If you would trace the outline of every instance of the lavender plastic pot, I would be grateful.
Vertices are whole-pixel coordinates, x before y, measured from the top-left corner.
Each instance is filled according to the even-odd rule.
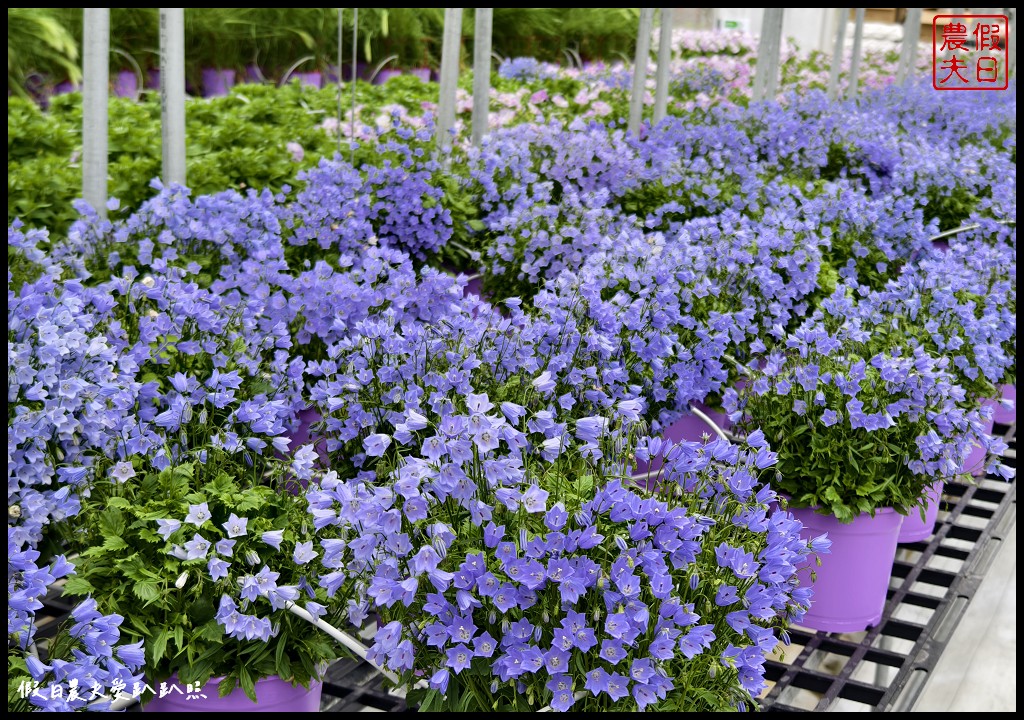
[[[979,477],[985,474],[985,470],[987,454],[987,450],[981,446],[974,446],[971,452],[964,461],[961,471],[968,472],[974,476]],[[994,424],[993,419],[984,421],[984,432],[991,435],[993,430]]]
[[[417,68],[412,68],[405,71],[409,74],[419,78],[420,79],[425,82],[431,81],[431,69],[427,67],[421,67]]]
[[[674,444],[684,441],[691,442],[701,442],[705,433],[715,438],[714,430],[698,415],[688,413],[669,425],[663,432],[661,436],[664,440]],[[705,414],[722,430],[727,430],[729,426],[729,420],[725,414],[711,409],[701,404],[696,404],[696,408]],[[644,461],[638,460],[636,474],[646,474],[650,472],[656,472],[662,467],[662,460],[658,458],[651,463]]]
[[[244,82],[251,83],[262,83],[266,82],[266,78],[258,65],[252,63],[246,66],[245,71]]]
[[[403,74],[402,69],[383,69],[379,71],[372,81],[373,85],[381,85],[385,83],[391,78],[399,76]]]
[[[469,279],[464,289],[464,296],[471,294],[475,295],[478,297],[483,298],[483,277],[479,273]]]
[[[308,689],[298,685],[294,685],[275,676],[258,680],[255,686],[256,702],[251,701],[239,687],[227,696],[220,697],[217,688],[221,678],[213,678],[197,692],[186,694],[187,687],[173,676],[165,683],[173,690],[163,698],[155,697],[142,708],[146,712],[319,712],[322,692],[322,682],[311,682]],[[182,692],[173,691],[174,686]]]
[[[849,523],[840,523],[834,516],[818,514],[811,508],[791,508],[790,512],[805,525],[801,536],[808,539],[827,534],[832,543],[830,552],[820,556],[820,568],[812,555],[797,571],[801,585],[810,586],[813,591],[810,609],[798,624],[811,629],[829,632],[858,632],[877,624],[883,614],[903,516],[891,508],[878,509],[873,517],[864,513]],[[812,570],[816,576],[812,582]]]
[[[138,77],[135,72],[128,70],[118,71],[115,77],[112,91],[115,96],[125,98],[136,98],[139,92],[138,81]]]
[[[301,85],[305,87],[311,87],[315,89],[319,89],[322,87],[323,79],[322,73],[318,71],[311,72],[298,72],[293,74],[292,79],[298,79]]]
[[[914,508],[905,516],[902,522],[898,539],[898,543],[911,543],[927,540],[933,532],[939,511],[944,484],[941,480],[926,489],[926,506],[924,520],[921,516],[920,508]]]
[[[145,89],[152,90],[159,90],[160,86],[160,73],[159,69],[149,69],[146,74]]]
[[[328,457],[326,445],[326,438],[313,432],[313,426],[321,421],[322,417],[316,408],[307,408],[297,412],[296,415],[299,422],[297,428],[288,436],[291,440],[288,451],[288,457],[294,456],[295,452],[304,445],[313,443],[321,467],[327,468]]]
[[[233,69],[209,68],[203,68],[201,72],[203,91],[204,97],[218,97],[227,96],[234,85],[236,80],[236,71]]]
[[[1016,388],[1015,384],[1007,384],[1000,387],[1001,393],[1001,397],[1006,400],[1012,401],[1013,405],[1010,409],[1006,408],[1000,403],[996,402],[994,405],[994,410],[993,419],[995,423],[1003,425],[1011,425],[1015,423],[1016,419]]]
[[[52,93],[54,95],[58,95],[72,93],[80,90],[80,85],[71,82],[71,81],[66,80],[58,83],[54,86]]]

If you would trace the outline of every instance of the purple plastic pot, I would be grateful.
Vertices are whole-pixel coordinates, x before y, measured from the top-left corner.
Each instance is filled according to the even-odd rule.
[[[324,71],[324,80],[326,84],[337,84],[339,81],[339,66],[329,64]],[[348,75],[343,74],[341,78],[343,83],[349,79]]]
[[[307,408],[297,412],[296,416],[299,421],[297,429],[289,435],[291,442],[289,446],[289,453],[293,454],[297,448],[313,442],[321,460],[326,461],[326,438],[313,435],[312,426],[320,422],[322,417],[316,408]]]
[[[55,84],[52,93],[54,95],[59,95],[71,93],[80,90],[80,86],[67,80]]]
[[[262,83],[266,82],[266,78],[259,66],[255,64],[251,63],[245,67],[244,82],[253,83]]]
[[[323,79],[322,73],[318,71],[313,71],[311,72],[297,72],[292,75],[290,79],[298,79],[301,85],[305,87],[311,87],[319,90],[322,87]]]
[[[160,86],[160,73],[159,69],[149,69],[146,74],[145,89],[154,90],[159,90]]]
[[[420,67],[418,68],[412,68],[405,71],[409,74],[419,78],[424,82],[431,82],[431,69],[427,67]]]
[[[236,73],[235,69],[207,68],[203,68],[201,72],[203,91],[203,97],[218,97],[227,96],[235,83]]]
[[[481,275],[477,275],[469,279],[464,289],[464,296],[471,294],[478,296],[476,297],[484,298],[482,287],[483,279]]]
[[[987,449],[981,446],[974,446],[971,452],[964,461],[960,471],[964,472],[968,472],[977,477],[985,474],[985,470],[987,455]],[[993,430],[994,424],[993,419],[983,421],[983,428],[985,433],[991,435]],[[986,401],[986,403],[993,404],[994,401]]]
[[[318,466],[323,469],[328,468],[328,456],[326,446],[326,438],[315,433],[312,427],[321,421],[322,417],[316,408],[306,408],[295,413],[299,424],[294,431],[288,435],[290,442],[287,454],[276,453],[277,458],[290,459],[301,446],[313,443],[318,457]],[[308,486],[306,481],[297,480],[289,474],[285,479],[285,487],[296,495]]]
[[[938,515],[944,483],[940,481],[935,483],[926,490],[926,506],[924,520],[921,516],[920,508],[914,508],[904,517],[898,538],[898,543],[909,543],[927,540],[933,532]]]
[[[138,77],[134,71],[126,70],[122,70],[117,73],[114,80],[112,92],[116,97],[130,98],[135,99],[139,94]]]
[[[994,403],[994,408],[993,421],[998,424],[1005,425],[1011,425],[1015,423],[1016,419],[1016,388],[1015,384],[1007,384],[1000,387],[1001,393],[1001,397],[1005,400],[1012,401],[1013,405],[1011,408],[1006,408],[999,402]]]
[[[322,692],[322,683],[313,681],[308,689],[285,681],[276,676],[258,680],[255,686],[256,702],[251,701],[240,687],[225,697],[220,697],[217,688],[222,678],[212,678],[205,686],[191,693],[186,692],[189,688],[172,676],[165,684],[171,690],[164,698],[155,697],[142,708],[146,712],[319,712]]]
[[[832,542],[830,552],[820,556],[821,564],[819,568],[812,554],[797,570],[801,585],[810,586],[813,591],[809,611],[797,624],[811,629],[829,632],[858,632],[877,624],[883,613],[903,517],[891,508],[878,509],[873,518],[864,513],[849,523],[840,523],[834,516],[818,514],[811,508],[790,508],[790,512],[805,525],[800,535],[808,540],[826,533]]]
[[[377,85],[381,85],[385,83],[391,78],[399,76],[403,74],[403,70],[394,68],[380,70],[372,80],[372,84]]]

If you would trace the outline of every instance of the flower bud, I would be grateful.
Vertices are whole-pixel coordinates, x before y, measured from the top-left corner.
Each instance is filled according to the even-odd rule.
[[[187,581],[188,575],[188,571],[185,571],[179,576],[175,582],[175,587],[178,589],[182,589]]]

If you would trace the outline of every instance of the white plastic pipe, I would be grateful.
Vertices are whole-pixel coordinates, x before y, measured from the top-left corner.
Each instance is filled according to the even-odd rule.
[[[345,45],[345,35],[344,31],[345,19],[345,8],[339,6],[338,11],[338,154],[341,155],[341,126],[343,111],[341,105],[341,94],[342,86],[345,80],[342,76],[342,62],[344,58],[342,51]]]
[[[445,8],[445,17],[440,76],[437,128],[437,142],[439,147],[444,148],[451,144],[451,132],[455,124],[455,110],[458,76],[459,72],[462,8]]]
[[[1007,48],[1009,56],[1008,67],[1008,74],[1012,76],[1015,71],[1016,53],[1016,39],[1015,35],[1016,27],[1016,8],[1007,8],[1008,18],[1008,31],[1007,35],[1010,40]]]
[[[834,99],[837,97],[839,80],[843,58],[844,43],[846,27],[848,23],[848,8],[838,8],[840,19],[836,33],[832,55],[828,88],[827,92],[829,99]]]
[[[475,8],[474,48],[473,91],[472,137],[473,145],[479,146],[488,129],[492,34],[493,16],[493,8]]]
[[[106,209],[108,181],[108,123],[109,71],[110,37],[109,30],[109,8],[84,8],[83,23],[83,121],[82,196],[102,217],[106,217]]]
[[[354,156],[356,144],[356,126],[357,72],[358,24],[358,8],[353,8],[352,52],[351,75],[351,85],[352,89],[350,115],[351,119],[350,128],[350,162],[354,165]]]
[[[784,8],[765,8],[763,18],[760,38],[758,45],[758,55],[752,92],[752,101],[757,102],[774,99],[777,91],[784,15]]]
[[[896,85],[904,85],[913,75],[914,67],[916,63],[922,12],[922,8],[908,8],[904,25],[900,59],[897,71]]]
[[[184,29],[183,8],[160,8],[160,82],[162,137],[162,176],[165,186],[175,183],[186,185],[185,94]]]
[[[643,108],[646,80],[646,73],[649,60],[651,36],[653,25],[654,8],[641,8],[638,30],[634,65],[628,126],[628,130],[634,134],[638,133],[642,120]]]
[[[690,404],[690,411],[696,416],[705,422],[721,440],[729,441],[728,435],[707,415],[697,408]]]
[[[669,77],[672,58],[671,53],[671,43],[673,24],[673,8],[661,8],[660,17],[660,26],[657,69],[656,74],[656,84],[655,101],[653,117],[653,124],[657,124],[664,119],[667,113],[667,104]]]
[[[369,652],[368,648],[351,636],[323,620],[313,615],[303,608],[290,601],[285,601],[285,608],[293,614],[305,620],[335,639],[362,660],[370,664],[383,675],[396,685],[400,683],[400,678],[394,673],[378,665],[369,658]]]
[[[857,8],[855,28],[851,58],[851,62],[847,93],[846,97],[850,100],[854,99],[858,93],[859,79],[859,68],[860,64],[865,12],[865,8]]]

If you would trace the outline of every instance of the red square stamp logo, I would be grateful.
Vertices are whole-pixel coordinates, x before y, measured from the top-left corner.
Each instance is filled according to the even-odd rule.
[[[1009,28],[1007,15],[960,14],[956,15],[938,15],[933,18],[933,65],[932,70],[933,88],[937,90],[1004,90],[1008,89],[1009,61]]]

